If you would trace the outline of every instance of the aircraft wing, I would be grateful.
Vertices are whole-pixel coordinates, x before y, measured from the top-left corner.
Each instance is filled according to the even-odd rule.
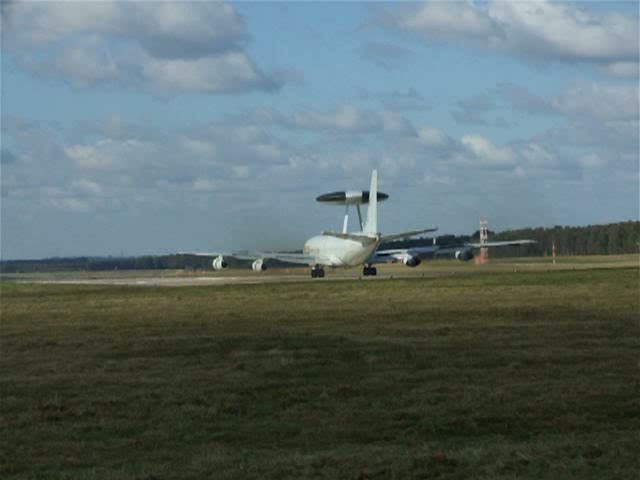
[[[316,263],[316,258],[307,254],[270,252],[244,252],[228,255],[241,260],[271,259],[279,260],[285,262],[295,263],[308,265],[312,265]]]
[[[309,265],[315,264],[315,258],[309,255],[292,253],[264,252],[236,252],[232,253],[216,252],[178,252],[179,255],[205,256],[208,257],[232,257],[241,260],[273,259],[285,262]]]
[[[417,235],[425,233],[433,232],[439,229],[436,227],[430,227],[430,228],[419,230],[397,233],[398,234],[382,235],[380,238],[381,243],[390,242],[388,241],[408,238]]]
[[[502,241],[479,243],[465,243],[466,247],[474,248],[491,247],[512,246],[538,243],[534,240],[513,240],[509,241]]]
[[[436,256],[452,254],[461,251],[468,251],[473,248],[511,246],[537,243],[533,240],[514,240],[512,241],[507,241],[487,242],[483,244],[477,243],[466,243],[462,245],[431,245],[401,249],[388,249],[376,251],[370,258],[367,263],[373,264],[376,263],[393,263],[403,261],[410,259],[418,259],[422,260]]]
[[[403,249],[385,249],[376,251],[369,259],[367,263],[371,264],[382,263],[393,263],[412,258],[417,258],[421,260],[432,256],[441,249],[436,245],[434,246],[429,246],[415,247]]]

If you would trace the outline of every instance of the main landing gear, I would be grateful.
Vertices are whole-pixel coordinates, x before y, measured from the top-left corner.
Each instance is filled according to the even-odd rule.
[[[377,270],[376,268],[369,265],[365,265],[363,269],[363,276],[376,276],[377,274]]]
[[[311,270],[311,277],[314,278],[323,278],[325,275],[324,269],[319,265],[315,265]]]

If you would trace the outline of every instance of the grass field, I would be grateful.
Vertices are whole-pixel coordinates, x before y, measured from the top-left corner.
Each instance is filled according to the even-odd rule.
[[[172,288],[1,284],[1,479],[190,479],[339,478],[636,479],[640,468],[640,304],[638,267],[550,271],[495,271],[465,276],[364,281],[285,283]]]

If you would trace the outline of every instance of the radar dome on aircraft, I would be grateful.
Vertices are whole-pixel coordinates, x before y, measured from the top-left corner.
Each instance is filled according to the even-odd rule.
[[[353,205],[368,204],[370,193],[367,189],[366,191],[339,191],[320,195],[316,199],[318,202],[339,205]],[[388,194],[378,191],[377,194],[378,203],[389,198]]]

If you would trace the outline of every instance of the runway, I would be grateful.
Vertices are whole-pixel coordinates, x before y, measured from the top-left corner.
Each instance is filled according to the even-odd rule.
[[[163,276],[119,277],[44,279],[20,279],[18,283],[59,284],[82,285],[128,286],[153,287],[178,287],[201,286],[220,286],[227,285],[314,282],[318,283],[323,282],[355,280],[370,281],[398,278],[441,277],[456,274],[454,271],[448,274],[441,272],[429,272],[423,271],[419,273],[415,272],[380,274],[374,277],[364,277],[355,272],[337,272],[320,279],[312,278],[308,273],[284,274],[225,275],[215,276],[177,276],[173,277]]]
[[[506,272],[550,272],[564,270],[581,270],[593,268],[605,268],[638,267],[637,257],[610,258],[606,257],[577,259],[556,264],[542,261],[507,260],[483,265],[476,265],[471,262],[439,261],[435,262],[426,262],[415,268],[409,268],[401,264],[379,265],[377,276],[363,276],[361,268],[341,269],[326,269],[326,276],[322,278],[311,278],[308,268],[275,268],[260,273],[242,269],[227,269],[223,271],[160,270],[130,271],[82,271],[74,272],[1,274],[0,280],[20,283],[90,285],[146,287],[173,287],[243,285],[312,282],[317,283],[339,281],[374,281],[396,279],[429,279]]]

